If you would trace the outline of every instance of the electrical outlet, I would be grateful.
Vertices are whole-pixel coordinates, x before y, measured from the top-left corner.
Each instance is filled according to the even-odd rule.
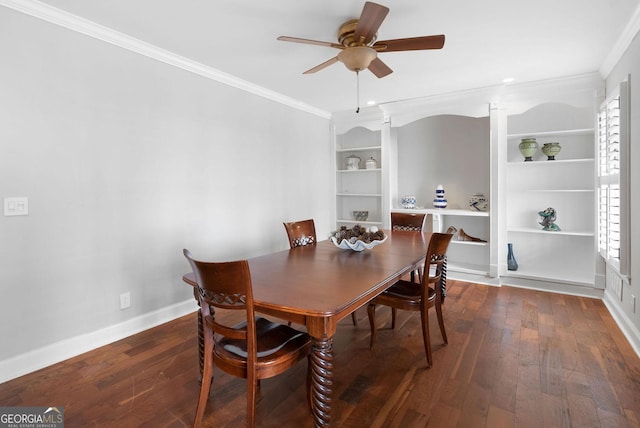
[[[125,293],[120,294],[120,309],[125,309],[131,307],[130,294],[131,293],[127,292]]]

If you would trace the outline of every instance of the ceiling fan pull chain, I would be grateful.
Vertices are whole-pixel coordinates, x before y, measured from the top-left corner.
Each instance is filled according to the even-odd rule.
[[[360,108],[360,96],[359,91],[359,71],[357,70],[355,71],[356,75],[357,97],[357,107],[356,112],[358,115]]]

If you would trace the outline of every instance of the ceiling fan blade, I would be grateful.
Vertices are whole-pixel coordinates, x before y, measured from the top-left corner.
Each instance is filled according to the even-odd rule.
[[[417,50],[440,49],[444,46],[445,39],[445,35],[435,35],[431,36],[427,36],[378,41],[372,46],[377,52],[387,52],[402,51]]]
[[[375,36],[379,28],[389,11],[387,7],[371,2],[366,2],[358,22],[354,35],[357,41],[363,38],[363,44],[368,44]]]
[[[383,61],[376,57],[370,64],[368,68],[376,77],[380,78],[384,77],[393,72],[393,70],[388,67]]]
[[[338,62],[338,60],[337,56],[335,57],[330,59],[304,72],[303,74],[311,74],[321,70],[337,62]]]
[[[300,38],[285,36],[279,36],[276,40],[291,42],[316,45],[336,48],[339,49],[344,49],[344,46],[336,43],[320,41],[308,39]]]

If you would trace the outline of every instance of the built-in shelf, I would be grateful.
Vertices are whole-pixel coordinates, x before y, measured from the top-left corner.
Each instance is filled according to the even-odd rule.
[[[592,231],[568,231],[564,230],[556,231],[546,231],[541,229],[529,228],[513,228],[506,230],[509,232],[516,233],[539,234],[552,236],[556,235],[575,236],[579,236],[592,237],[596,234]]]
[[[364,168],[366,169],[358,169],[354,170],[340,169],[336,171],[339,173],[358,173],[369,172],[367,173],[375,172],[379,172],[382,170],[379,168],[372,169],[368,169]]]
[[[516,278],[546,282],[559,283],[587,287],[593,287],[592,273],[583,274],[582,272],[577,272],[567,275],[566,271],[558,272],[547,271],[542,273],[536,270],[532,270],[528,272],[524,269],[518,269],[518,271],[510,271],[505,275],[503,275],[503,283],[509,283],[508,278]]]
[[[365,146],[361,147],[341,148],[337,148],[336,151],[338,153],[361,152],[364,151],[379,151],[381,150],[381,146]]]
[[[537,132],[527,133],[507,134],[507,139],[514,139],[532,137],[540,138],[547,137],[576,136],[574,135],[594,135],[595,129],[593,128],[582,128],[578,129],[557,130],[553,131],[541,131]]]
[[[380,197],[383,195],[379,194],[357,193],[337,193],[337,196],[342,196],[349,197],[353,196],[362,197]]]
[[[484,246],[488,246],[489,244],[490,243],[486,242],[466,241],[451,240],[450,245],[461,245],[478,246],[482,247]]]
[[[542,160],[526,162],[522,161],[516,161],[508,162],[509,168],[513,167],[534,168],[547,166],[552,167],[557,167],[558,165],[576,163],[594,163],[595,159],[581,158],[579,159],[575,159],[553,160]]]
[[[348,219],[336,219],[337,223],[342,224],[357,224],[365,226],[378,226],[382,223],[381,222],[373,221],[360,221]]]
[[[335,148],[335,170],[336,174],[335,203],[335,215],[337,226],[356,224],[381,227],[387,211],[384,206],[385,194],[382,183],[384,164],[382,157],[382,137],[380,132],[361,127],[353,127],[343,134],[336,135]],[[366,222],[353,220],[353,211],[368,211],[368,217]],[[354,168],[348,162],[353,155],[360,158],[358,167]],[[374,159],[377,167],[366,169],[367,159]]]
[[[401,208],[397,208],[392,210],[394,212],[418,213],[437,214],[441,215],[460,216],[483,217],[489,217],[489,212],[466,210],[460,209],[438,208],[419,208],[411,209]]]
[[[596,200],[595,177],[596,172],[595,153],[595,134],[593,109],[586,107],[577,107],[560,103],[542,105],[519,115],[508,117],[508,125],[517,132],[507,134],[506,191],[506,216],[504,224],[506,241],[512,244],[519,270],[509,271],[501,272],[507,282],[513,280],[548,282],[593,287],[595,283],[595,212]],[[531,161],[525,162],[518,146],[521,138],[535,138],[539,146]],[[548,208],[556,209],[557,217],[554,223],[562,230],[550,231],[542,230],[540,212]],[[541,151],[544,143],[559,142],[562,150],[550,161]],[[535,132],[521,132],[529,129],[543,129]]]

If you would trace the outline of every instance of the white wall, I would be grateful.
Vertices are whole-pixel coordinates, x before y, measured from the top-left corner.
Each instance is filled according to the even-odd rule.
[[[484,193],[488,198],[490,193],[488,168],[490,164],[489,125],[488,117],[478,118],[450,115],[441,115],[424,118],[397,128],[398,162],[398,198],[407,195],[415,195],[419,206],[426,208],[434,208],[432,203],[435,196],[435,190],[438,184],[443,184],[449,208],[458,209],[467,209],[470,196],[475,193]]]
[[[330,232],[331,157],[329,120],[276,103],[0,6],[0,197],[28,196],[29,216],[0,218],[0,342],[0,382],[3,378],[2,364],[67,341],[77,346],[83,337],[193,299],[191,290],[180,279],[189,268],[181,252],[187,246],[196,257],[219,260],[249,257],[288,247],[282,222],[314,217],[319,236]],[[119,310],[119,294],[130,290],[132,308]]]
[[[640,353],[640,225],[639,221],[640,204],[640,145],[640,36],[637,34],[623,56],[606,79],[606,93],[610,93],[630,74],[630,158],[631,166],[630,170],[631,248],[631,283],[624,283],[622,289],[622,301],[618,296],[606,295],[607,301],[612,309],[618,312],[619,324],[632,331],[636,338],[636,351]],[[632,296],[636,297],[635,311],[633,306]]]

